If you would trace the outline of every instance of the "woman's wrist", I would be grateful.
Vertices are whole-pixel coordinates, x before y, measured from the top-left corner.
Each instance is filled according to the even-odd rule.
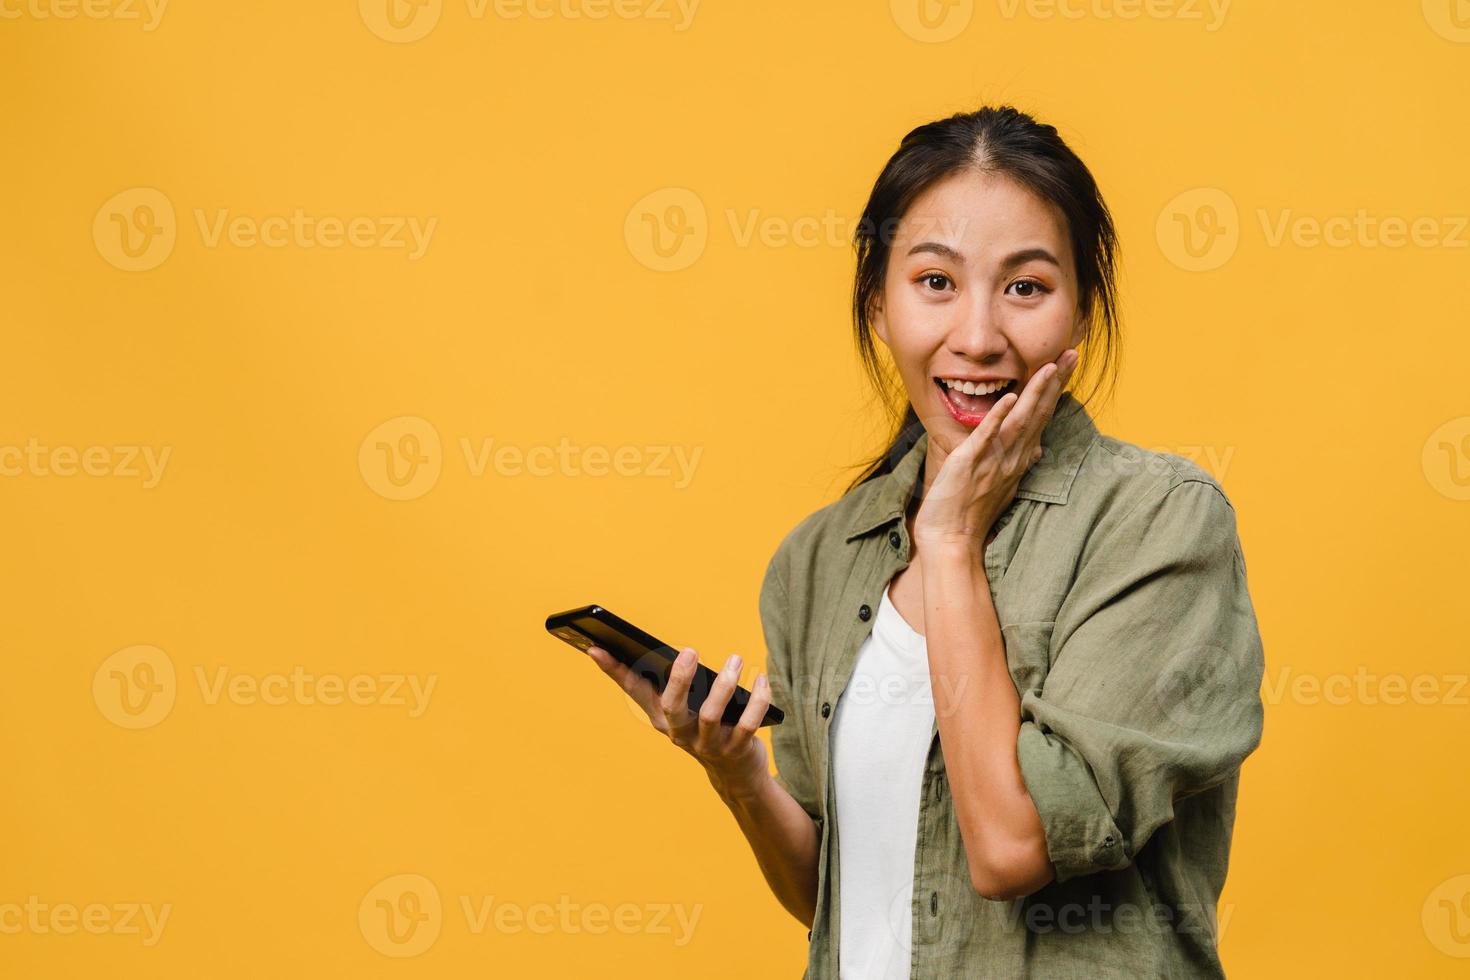
[[[979,537],[949,538],[934,540],[921,545],[923,577],[927,579],[932,574],[942,574],[947,577],[957,571],[972,571],[984,575],[983,544]]]
[[[706,767],[706,773],[713,788],[727,805],[747,804],[761,797],[773,779],[768,771],[752,774],[725,772]]]

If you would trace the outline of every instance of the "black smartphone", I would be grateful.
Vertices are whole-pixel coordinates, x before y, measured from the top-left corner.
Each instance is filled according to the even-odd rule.
[[[627,622],[599,605],[589,605],[548,616],[545,625],[548,632],[584,652],[591,646],[600,647],[649,680],[658,692],[664,692],[678,650]],[[690,686],[687,706],[692,713],[698,713],[718,675],[714,670],[699,664]],[[750,692],[737,685],[727,704],[721,722],[732,726],[738,722],[750,698]],[[760,726],[781,724],[785,713],[773,704],[768,706]]]

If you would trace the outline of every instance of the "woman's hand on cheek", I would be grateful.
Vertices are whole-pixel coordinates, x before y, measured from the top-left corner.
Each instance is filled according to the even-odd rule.
[[[993,524],[1009,505],[1024,474],[1041,457],[1040,439],[1079,357],[1071,348],[1036,372],[1018,397],[1013,393],[1005,395],[958,447],[946,457],[915,518],[914,537],[920,546],[955,546],[978,549]]]

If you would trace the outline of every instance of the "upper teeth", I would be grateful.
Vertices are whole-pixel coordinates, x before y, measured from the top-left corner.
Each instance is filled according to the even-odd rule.
[[[949,379],[941,379],[946,386],[972,395],[981,395],[993,393],[1003,388],[1009,384],[1009,380],[984,383],[979,383]]]

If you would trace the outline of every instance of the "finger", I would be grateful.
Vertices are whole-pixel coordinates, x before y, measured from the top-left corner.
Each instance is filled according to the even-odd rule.
[[[587,649],[588,654],[604,673],[613,679],[622,689],[652,719],[655,713],[658,696],[652,684],[645,678],[637,674],[606,650],[596,646],[592,646]]]
[[[743,660],[737,653],[730,656],[716,678],[698,713],[698,739],[696,745],[700,753],[707,753],[717,747],[725,736],[720,731],[722,717],[737,683]]]
[[[683,647],[670,670],[668,681],[660,699],[661,707],[669,727],[670,736],[678,744],[687,744],[698,722],[688,709],[688,692],[698,666],[697,652],[691,647]]]
[[[1040,368],[1028,382],[1018,399],[1017,410],[1013,415],[1012,425],[1016,429],[1023,427],[1041,399],[1043,393],[1054,380],[1057,369],[1056,363],[1049,361]]]
[[[1053,363],[1053,372],[1045,388],[1040,394],[1033,414],[1026,427],[1031,438],[1029,441],[1033,447],[1040,441],[1041,436],[1054,414],[1057,405],[1078,360],[1077,352],[1069,347]]]
[[[1028,382],[1019,397],[1015,411],[1010,414],[1010,424],[1006,427],[1001,440],[1008,448],[1025,444],[1027,436],[1044,428],[1044,423],[1037,426],[1039,408],[1047,397],[1051,397],[1053,388],[1057,380],[1058,366],[1054,360],[1042,365]]]
[[[1045,452],[1040,446],[1042,437],[1054,414],[1062,394],[1079,360],[1078,352],[1073,348],[1068,348],[1052,362],[1044,366],[1049,372],[1046,382],[1038,393],[1027,418],[1019,420],[1019,427],[1015,435],[1016,452],[1010,459],[1018,465],[1023,457],[1027,468],[1041,459]]]
[[[765,716],[771,700],[769,681],[765,673],[760,673],[752,684],[751,695],[732,735],[731,750],[737,752],[742,749],[746,741],[754,735]]]
[[[985,415],[981,422],[961,443],[953,455],[964,461],[973,461],[982,456],[990,444],[995,441],[1007,416],[1011,414],[1016,405],[1018,397],[1014,392],[1007,392]]]
[[[1062,370],[1064,379],[1069,379],[1074,372],[1080,361],[1080,354],[1076,348],[1067,348],[1058,359],[1059,366]]]

